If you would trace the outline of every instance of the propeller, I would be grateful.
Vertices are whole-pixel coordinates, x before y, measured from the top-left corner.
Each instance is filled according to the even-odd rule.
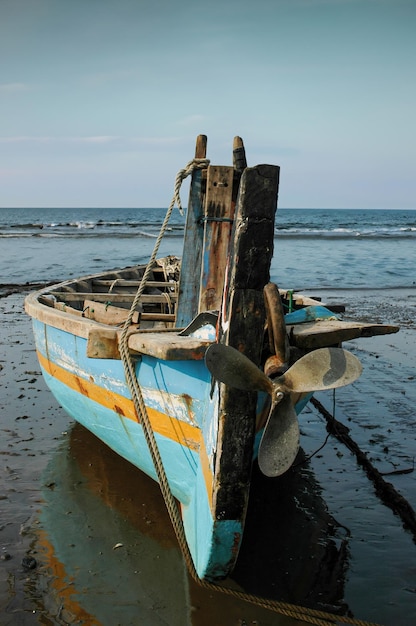
[[[352,383],[360,376],[362,369],[360,361],[352,353],[340,348],[321,348],[308,353],[297,361],[283,374],[273,381],[242,353],[230,346],[214,343],[207,349],[205,357],[206,366],[215,379],[231,387],[243,390],[254,391],[263,390],[271,396],[271,406],[259,447],[258,460],[261,471],[267,476],[279,476],[290,468],[297,454],[299,446],[299,427],[296,412],[290,397],[291,393],[307,393],[340,387]]]

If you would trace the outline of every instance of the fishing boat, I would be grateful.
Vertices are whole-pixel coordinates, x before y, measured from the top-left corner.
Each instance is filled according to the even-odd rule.
[[[274,252],[275,224],[280,171],[278,165],[247,166],[243,141],[237,137],[233,144],[233,166],[214,166],[206,158],[206,136],[197,137],[195,157],[178,175],[175,185],[175,200],[180,209],[179,186],[184,177],[191,176],[182,258],[157,256],[160,241],[175,204],[172,200],[149,263],[95,274],[49,286],[26,297],[25,310],[32,317],[37,354],[46,383],[66,412],[121,456],[159,482],[188,565],[200,580],[213,581],[226,577],[235,564],[244,530],[253,462],[271,479],[289,471],[298,453],[300,442],[298,417],[314,392],[352,384],[362,372],[358,358],[340,346],[344,340],[398,331],[394,326],[342,321],[334,310],[317,301],[270,283],[270,265]]]

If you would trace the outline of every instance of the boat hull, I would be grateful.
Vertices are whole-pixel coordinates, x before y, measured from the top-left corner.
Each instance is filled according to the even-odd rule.
[[[172,492],[180,504],[185,534],[198,576],[205,579],[217,579],[227,575],[234,563],[242,537],[243,519],[215,519],[212,503],[218,416],[218,392],[211,393],[211,379],[202,361],[163,361],[146,354],[135,360],[136,373]],[[136,414],[120,360],[91,359],[86,356],[87,346],[86,339],[34,319],[33,324],[37,353],[45,381],[58,401],[71,417],[87,428],[121,456],[157,481],[157,476],[140,421]]]

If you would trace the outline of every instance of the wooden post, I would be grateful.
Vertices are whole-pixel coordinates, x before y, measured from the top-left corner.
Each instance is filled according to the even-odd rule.
[[[223,341],[241,351],[255,363],[260,365],[264,339],[265,311],[263,290],[270,277],[270,265],[273,254],[274,224],[279,182],[279,167],[269,165],[260,165],[253,168],[246,168],[242,175],[237,203],[230,256],[230,279],[223,309],[225,316],[222,320]],[[214,511],[225,511],[226,519],[240,519],[245,515],[244,494],[250,481],[256,416],[256,393],[240,391],[222,385],[222,391],[220,404],[219,441],[223,440],[223,449],[217,452],[215,481],[217,489]]]
[[[187,326],[197,314],[199,298],[201,265],[204,228],[202,219],[205,193],[205,178],[206,172],[202,170],[195,170],[192,176],[187,213],[185,234],[180,278],[176,324],[179,327]],[[196,143],[195,158],[206,158],[207,139],[206,135],[198,135]]]
[[[247,166],[246,156],[243,141],[241,137],[235,136],[233,142],[233,162],[234,168],[237,172],[241,174]]]
[[[233,221],[233,212],[234,208],[232,201],[234,171],[232,167],[218,166],[209,166],[207,174],[206,205],[204,219],[204,233],[201,276],[201,282],[199,302],[199,312],[210,310],[219,310],[221,305],[226,267]]]

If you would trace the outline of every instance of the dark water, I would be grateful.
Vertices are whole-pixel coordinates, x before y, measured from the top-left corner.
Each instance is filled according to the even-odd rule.
[[[2,507],[6,514],[0,535],[4,549],[21,554],[24,547],[40,561],[37,571],[3,578],[15,594],[7,605],[7,624],[120,624],[241,626],[251,624],[288,626],[301,623],[223,596],[199,590],[187,576],[156,485],[126,464],[79,426],[74,426],[43,386],[31,342],[29,322],[21,312],[22,300],[3,299],[1,376],[4,447],[7,471]],[[263,596],[334,611],[351,611],[354,616],[390,626],[412,626],[416,615],[416,542],[397,515],[380,502],[373,486],[350,451],[331,437],[324,448],[281,480],[269,481],[255,473],[256,490],[250,502],[246,533],[237,567],[229,584]],[[334,211],[278,210],[272,277],[281,287],[300,289],[328,301],[347,303],[347,317],[401,325],[400,334],[348,343],[347,347],[361,358],[365,374],[355,383],[335,396],[335,415],[351,429],[350,433],[380,471],[411,470],[416,452],[416,392],[414,355],[416,346],[416,211]],[[0,210],[0,284],[63,279],[148,260],[165,211],[157,209]],[[326,439],[325,420],[312,405],[303,412],[301,420],[302,446],[307,455],[316,451]],[[160,254],[181,254],[184,219],[175,211]],[[416,472],[385,476],[416,509]],[[30,546],[12,528],[23,521],[30,530]],[[317,396],[329,410],[334,411],[332,394]]]

